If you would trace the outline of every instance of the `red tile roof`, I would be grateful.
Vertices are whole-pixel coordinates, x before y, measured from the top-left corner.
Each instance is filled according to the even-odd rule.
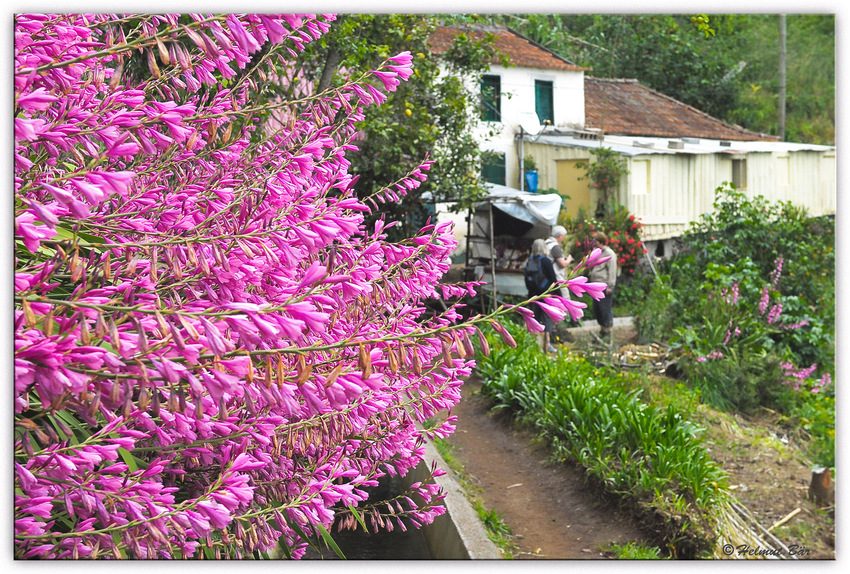
[[[497,52],[506,55],[513,66],[568,71],[582,71],[587,69],[574,64],[508,28],[497,26],[459,26],[457,27],[438,27],[429,39],[429,45],[433,53],[440,54],[446,52],[459,34],[464,33],[474,39],[479,40],[489,33],[494,36],[494,46]],[[498,54],[489,62],[493,64],[502,64]]]
[[[585,76],[585,127],[600,129],[609,134],[655,137],[689,137],[725,140],[779,140],[779,137],[749,131],[739,126],[725,123],[695,108],[649,88],[632,79],[604,79]]]

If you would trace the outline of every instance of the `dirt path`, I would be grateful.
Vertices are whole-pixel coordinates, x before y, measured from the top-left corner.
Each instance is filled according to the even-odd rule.
[[[458,416],[457,432],[448,440],[466,471],[483,489],[481,497],[486,507],[497,512],[514,533],[519,551],[517,558],[576,559],[599,559],[611,557],[603,551],[612,543],[623,544],[632,541],[645,541],[644,536],[630,517],[604,501],[587,486],[580,470],[568,465],[549,462],[547,448],[535,443],[530,432],[516,429],[505,415],[494,415],[489,412],[489,401],[478,393],[481,384],[472,379],[464,386],[463,399],[455,412]]]

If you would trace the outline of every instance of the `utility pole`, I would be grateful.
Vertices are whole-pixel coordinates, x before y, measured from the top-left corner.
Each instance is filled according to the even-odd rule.
[[[786,49],[787,37],[786,14],[779,14],[779,72],[778,123],[779,135],[782,140],[785,140],[786,122]]]

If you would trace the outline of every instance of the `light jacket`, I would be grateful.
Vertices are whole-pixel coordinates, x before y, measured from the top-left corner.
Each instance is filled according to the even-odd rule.
[[[606,245],[602,247],[602,256],[610,256],[609,260],[603,264],[592,267],[589,272],[589,280],[592,282],[603,282],[611,288],[615,287],[617,276],[617,256],[609,246]]]

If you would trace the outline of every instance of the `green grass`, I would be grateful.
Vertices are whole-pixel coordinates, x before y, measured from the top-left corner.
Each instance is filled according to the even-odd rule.
[[[441,439],[436,439],[432,442],[446,464],[452,471],[466,496],[486,530],[488,537],[499,549],[504,559],[513,559],[518,549],[513,541],[513,534],[509,527],[497,512],[486,507],[481,498],[481,489],[471,479],[460,462],[455,455],[452,445]]]
[[[662,558],[660,548],[647,546],[632,542],[624,544],[611,544],[606,550],[614,554],[616,558],[624,560],[657,560]]]

